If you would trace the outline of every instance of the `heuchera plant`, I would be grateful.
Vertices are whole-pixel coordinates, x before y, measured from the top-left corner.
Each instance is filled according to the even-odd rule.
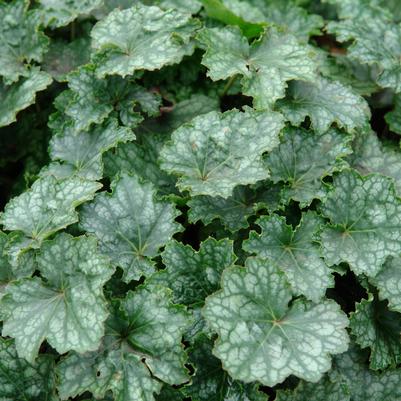
[[[0,0],[0,182],[1,188],[0,275],[0,401],[274,401],[401,401],[401,150],[401,6],[396,0]]]

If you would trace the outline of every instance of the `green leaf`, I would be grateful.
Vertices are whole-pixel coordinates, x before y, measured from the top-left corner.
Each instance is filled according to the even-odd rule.
[[[325,176],[331,175],[336,171],[340,170],[347,165],[342,158],[352,152],[352,150],[349,144],[351,137],[345,135],[341,132],[335,129],[331,129],[325,133],[321,134],[301,129],[289,128],[284,131],[284,133],[281,144],[270,153],[267,158],[267,164],[271,173],[271,179],[276,183],[282,181],[286,182],[287,186],[283,188],[282,195],[282,199],[288,202],[291,199],[300,202],[301,207],[306,207],[316,198],[323,199],[326,193],[322,180]]]
[[[330,266],[343,262],[347,262],[356,274],[365,274],[372,277],[376,275],[387,256],[399,254],[400,248],[400,236],[399,229],[401,222],[401,200],[396,197],[392,182],[388,178],[378,175],[370,175],[362,178],[355,170],[347,170],[334,177],[332,190],[324,201],[321,210],[322,214],[330,220],[329,224],[324,227],[321,234],[321,239],[324,258]]]
[[[222,368],[221,363],[212,353],[212,343],[204,334],[197,337],[193,346],[189,350],[189,362],[195,367],[195,372],[190,385],[185,386],[183,392],[194,401],[266,401],[266,395],[260,392],[259,393],[257,384],[245,384],[238,381],[232,380]]]
[[[254,38],[260,35],[263,31],[265,24],[258,21],[259,23],[251,22],[231,10],[229,5],[228,8],[225,3],[231,5],[230,2],[223,2],[219,0],[200,0],[205,9],[206,14],[211,18],[215,19],[222,22],[227,25],[238,26],[241,30],[244,36],[248,38]]]
[[[183,12],[187,12],[193,14],[197,14],[200,10],[202,6],[200,1],[196,0],[159,0],[159,6],[164,9],[169,9],[174,8],[178,10]]]
[[[104,322],[108,315],[105,301],[102,290],[103,284],[114,274],[108,258],[98,253],[96,240],[91,237],[72,237],[67,234],[60,234],[54,240],[43,243],[41,252],[37,257],[38,267],[45,281],[37,277],[22,279],[11,283],[7,286],[6,293],[1,300],[2,314],[5,316],[2,335],[15,338],[18,355],[31,362],[36,358],[41,344],[45,340],[60,353],[75,350],[81,353],[97,349],[104,332]]]
[[[262,161],[262,154],[274,148],[278,143],[278,135],[283,126],[281,115],[273,112],[258,112],[247,108],[245,112],[232,111],[224,113],[213,112],[197,117],[190,122],[177,129],[172,136],[172,142],[163,148],[160,155],[161,166],[165,171],[179,175],[177,186],[181,190],[189,190],[192,195],[201,195],[220,196],[226,199],[231,195],[235,186],[242,184],[251,184],[267,178],[269,174]],[[261,131],[265,135],[260,135]]]
[[[14,273],[11,265],[8,259],[6,252],[9,238],[4,232],[0,231],[0,299],[4,292],[4,290],[8,283],[14,279]]]
[[[156,401],[184,401],[184,397],[180,388],[178,388],[178,389],[168,385],[163,385],[163,386],[160,392],[155,398]]]
[[[340,381],[331,381],[329,377],[326,375],[317,383],[310,383],[302,380],[294,390],[278,390],[275,401],[347,401],[351,401],[347,386]]]
[[[159,393],[162,384],[159,380],[172,384],[180,384],[188,380],[187,372],[184,366],[186,356],[181,343],[182,336],[190,322],[189,316],[183,307],[171,303],[171,292],[167,289],[155,286],[150,289],[145,286],[136,287],[135,292],[130,291],[122,301],[120,309],[116,306],[106,325],[107,329],[102,346],[97,351],[80,355],[76,353],[71,353],[59,363],[58,370],[60,381],[59,392],[62,399],[74,397],[87,391],[91,391],[95,398],[103,397],[107,390],[112,390],[115,400],[134,401],[154,401],[154,394]]]
[[[378,288],[380,297],[382,299],[387,299],[389,302],[389,308],[394,311],[401,312],[401,259],[398,255],[397,257],[389,257],[383,265],[376,276],[371,279],[374,285]]]
[[[69,92],[64,92],[60,95],[62,104],[61,111],[72,119],[76,130],[87,130],[92,123],[99,124],[103,122],[114,110],[124,125],[134,128],[141,122],[143,118],[139,112],[142,110],[149,115],[157,115],[159,111],[159,106],[160,100],[159,96],[146,90],[134,82],[132,78],[123,79],[117,76],[102,80],[96,78],[93,66],[85,66],[74,72],[68,75]],[[66,101],[63,101],[65,96]]]
[[[90,41],[88,37],[82,37],[70,42],[65,41],[61,39],[53,39],[50,44],[48,52],[45,54],[42,66],[43,70],[49,73],[52,77],[58,81],[65,81],[68,73],[75,70],[80,66],[89,62],[90,48]]]
[[[231,268],[226,270],[222,279],[222,290],[208,297],[204,310],[204,315],[208,323],[218,334],[219,338],[215,344],[214,355],[221,359],[225,369],[233,378],[248,382],[257,380],[266,385],[271,386],[281,382],[291,374],[309,381],[318,381],[323,373],[330,369],[330,355],[344,352],[348,346],[348,338],[345,328],[349,322],[335,302],[328,300],[315,304],[299,299],[288,305],[291,298],[291,290],[284,276],[267,260],[252,258],[247,260],[246,268]]]
[[[369,293],[369,298],[360,300],[362,301],[356,304],[355,312],[350,313],[350,330],[356,341],[362,348],[370,347],[370,368],[374,370],[385,369],[389,367],[394,367],[401,362],[401,342],[400,338],[401,326],[401,315],[395,312],[389,311],[387,307],[387,302],[377,300]]]
[[[401,390],[400,386],[401,378],[401,372],[399,369],[395,370],[389,370],[379,373],[368,369],[366,362],[366,354],[352,346],[349,351],[335,358],[334,365],[334,371],[331,375],[334,380],[343,381],[347,387],[352,401],[398,401],[401,396]]]
[[[370,110],[366,101],[351,89],[344,86],[338,82],[330,81],[324,78],[319,78],[312,82],[295,81],[290,83],[288,91],[288,98],[279,101],[277,107],[292,124],[298,126],[302,124],[307,116],[310,118],[312,128],[319,133],[323,133],[327,131],[334,122],[339,127],[351,132],[357,128],[365,128],[368,126],[370,117]]]
[[[265,21],[272,23],[287,29],[291,33],[301,42],[307,43],[311,35],[321,35],[321,29],[324,24],[323,18],[319,15],[308,13],[304,8],[296,6],[293,2],[284,2],[280,0],[275,0],[267,2],[256,0],[251,0],[251,4],[254,3],[257,8],[261,10],[265,17]]]
[[[37,69],[33,69],[28,72],[26,77],[20,78],[17,82],[10,85],[6,85],[0,81],[0,127],[6,126],[16,121],[16,116],[18,112],[26,108],[35,102],[36,93],[45,89],[51,84],[52,80],[48,74]]]
[[[110,257],[114,265],[124,268],[124,281],[128,282],[133,279],[137,280],[143,275],[147,276],[154,271],[154,264],[150,259],[158,255],[159,248],[166,244],[176,232],[180,231],[182,227],[175,220],[179,213],[172,204],[166,201],[161,201],[156,199],[154,187],[147,183],[141,183],[137,177],[123,174],[120,179],[116,179],[111,183],[112,194],[104,192],[97,195],[94,201],[84,206],[81,213],[80,228],[94,234],[99,240],[101,251]]]
[[[7,85],[18,81],[21,76],[26,77],[30,77],[29,65],[35,62],[41,62],[44,54],[46,52],[49,40],[38,28],[40,22],[35,13],[28,10],[29,4],[29,0],[16,0],[9,2],[2,1],[0,4],[0,21],[2,21],[0,28],[0,74]],[[5,101],[1,99],[1,104]]]
[[[42,356],[34,363],[30,363],[23,359],[18,357],[13,341],[9,339],[0,338],[0,399],[3,401],[33,401],[37,400],[50,401],[57,401],[58,399],[55,393],[55,383],[54,360],[50,355]]]
[[[260,39],[250,45],[237,27],[217,28],[203,29],[198,35],[198,39],[206,49],[202,62],[208,69],[208,76],[214,81],[231,77],[237,74],[244,76],[241,81],[243,94],[254,97],[254,107],[258,109],[270,108],[276,100],[284,97],[287,81],[296,79],[309,81],[316,79],[316,64],[313,50],[307,46],[299,44],[296,38],[290,34],[280,31],[276,28],[268,28]]]
[[[218,241],[213,238],[209,238],[202,242],[198,251],[196,251],[188,245],[173,241],[167,244],[165,249],[162,254],[162,260],[166,268],[152,276],[150,282],[173,289],[174,302],[187,305],[200,304],[204,302],[205,297],[219,289],[221,273],[224,269],[233,265],[236,259],[233,249],[233,245],[232,241],[225,239]]]
[[[60,230],[78,221],[78,215],[74,208],[87,201],[93,199],[95,192],[102,186],[99,183],[87,181],[75,177],[64,180],[58,180],[52,176],[46,176],[39,179],[33,184],[31,189],[12,199],[7,204],[1,217],[1,222],[6,230],[13,230],[24,233],[14,246],[16,255],[23,250],[31,248],[39,248],[43,240]]]
[[[102,154],[111,148],[116,147],[118,143],[125,142],[135,139],[135,136],[129,128],[118,126],[118,121],[111,119],[102,125],[95,126],[88,131],[90,132],[75,131],[74,127],[65,129],[64,132],[56,133],[52,138],[49,145],[49,152],[51,159],[61,161],[51,163],[45,171],[59,178],[63,178],[71,176],[76,176],[90,180],[98,180],[102,178],[103,172]]]
[[[198,22],[191,18],[190,14],[185,14],[173,9],[165,11],[153,6],[148,7],[138,3],[131,8],[124,10],[115,9],[106,17],[95,25],[91,32],[92,40],[92,46],[95,51],[95,62],[97,66],[96,73],[99,78],[109,75],[117,74],[123,77],[132,73],[137,70],[152,70],[159,69],[164,66],[180,62],[184,55],[192,54],[194,46],[191,42],[191,37],[198,26]],[[125,28],[131,26],[130,31]]]
[[[38,7],[44,22],[45,26],[52,28],[58,28],[67,25],[81,15],[87,15],[96,8],[102,5],[102,0],[67,0],[69,1],[61,0],[37,0],[39,4]]]
[[[204,224],[209,224],[216,218],[220,220],[229,231],[237,231],[248,226],[248,218],[260,209],[267,209],[272,212],[279,208],[281,199],[280,195],[281,187],[270,182],[263,181],[253,186],[238,186],[234,188],[232,196],[225,199],[219,196],[215,197],[209,196],[197,196],[190,199],[187,204],[190,208],[188,215],[189,221],[193,223],[201,220]]]
[[[325,294],[327,288],[334,285],[333,277],[329,269],[321,257],[320,249],[316,241],[316,234],[323,222],[314,212],[310,211],[302,215],[301,223],[294,229],[290,226],[286,224],[285,218],[274,214],[260,218],[255,222],[261,227],[262,231],[260,235],[253,231],[250,234],[248,240],[244,242],[243,249],[248,252],[253,253],[260,257],[267,258],[272,265],[281,270],[286,274],[288,281],[297,295],[303,295],[314,302],[318,302]]]
[[[109,177],[114,177],[123,172],[132,173],[153,184],[160,195],[167,196],[172,194],[179,195],[179,193],[175,187],[176,179],[172,176],[161,170],[158,161],[160,151],[170,136],[146,131],[142,132],[138,130],[137,139],[135,142],[122,144],[114,151],[110,151],[106,153],[104,158],[105,170],[105,175]]]
[[[385,120],[389,126],[389,127],[391,131],[401,135],[401,95],[396,95],[395,97],[393,110],[389,112],[385,115]]]
[[[392,23],[385,17],[376,14],[374,18],[370,17],[351,19],[338,22],[330,22],[328,25],[328,32],[336,35],[338,41],[343,42],[353,41],[347,51],[348,57],[359,61],[360,63],[379,66],[380,72],[376,82],[383,88],[392,88],[396,93],[401,92],[401,66],[399,62],[401,55],[401,25]]]
[[[353,145],[354,152],[348,157],[348,161],[352,167],[359,171],[363,175],[367,175],[371,173],[379,173],[385,176],[390,177],[394,180],[395,187],[398,195],[401,195],[401,151],[399,146],[394,146],[394,144],[389,142],[381,142],[374,131],[369,130],[368,132],[361,135],[356,136]]]

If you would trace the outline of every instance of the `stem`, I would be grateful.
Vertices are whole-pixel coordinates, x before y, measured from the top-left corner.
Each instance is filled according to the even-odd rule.
[[[235,75],[231,77],[227,82],[223,90],[222,97],[226,95],[228,91],[231,87],[235,81],[237,77],[237,75]]]

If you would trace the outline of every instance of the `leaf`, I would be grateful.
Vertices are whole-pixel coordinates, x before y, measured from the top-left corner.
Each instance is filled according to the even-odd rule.
[[[322,229],[321,238],[324,258],[329,265],[338,264],[342,262],[347,262],[356,274],[365,274],[372,277],[376,275],[387,256],[398,254],[400,249],[400,238],[399,227],[401,223],[401,201],[396,196],[392,182],[388,178],[378,175],[370,175],[362,178],[355,170],[347,170],[334,177],[333,184],[333,190],[328,194],[321,207],[321,213],[331,221]]]
[[[340,381],[331,381],[329,377],[326,375],[317,383],[313,383],[302,381],[299,384],[294,390],[281,390],[277,391],[277,396],[275,401],[351,401],[351,399],[346,385]]]
[[[21,78],[15,83],[10,85],[6,85],[0,81],[0,127],[6,126],[16,121],[16,116],[18,112],[26,108],[35,102],[36,93],[45,89],[51,84],[52,80],[49,75],[36,69],[32,69],[27,75],[27,77]]]
[[[327,288],[334,285],[333,276],[321,257],[320,249],[316,241],[316,235],[323,222],[314,212],[310,211],[303,214],[300,223],[295,230],[289,225],[286,224],[285,218],[274,214],[260,218],[255,222],[262,228],[262,232],[259,236],[255,231],[251,231],[248,240],[244,242],[243,249],[248,252],[253,253],[260,257],[267,258],[270,263],[285,273],[290,284],[297,295],[303,295],[312,301],[317,302],[324,297]]]
[[[96,240],[90,237],[80,237],[74,238],[67,234],[59,234],[54,240],[43,243],[41,251],[37,258],[38,267],[45,281],[37,277],[22,279],[11,283],[7,286],[6,293],[1,300],[2,314],[5,316],[2,335],[15,338],[18,355],[31,362],[36,358],[41,344],[45,340],[60,353],[75,350],[81,353],[97,349],[104,332],[104,322],[108,315],[102,289],[103,285],[111,276],[113,272],[108,258],[98,253]]]
[[[136,141],[119,145],[115,151],[106,152],[104,159],[105,169],[105,175],[109,177],[115,177],[123,172],[132,173],[153,184],[158,193],[164,196],[173,195],[180,195],[175,187],[176,179],[172,176],[161,170],[158,161],[160,151],[165,143],[169,139],[168,135],[146,132],[138,132]]]
[[[172,289],[174,302],[187,305],[202,304],[206,296],[210,295],[220,287],[220,279],[222,271],[226,268],[233,265],[236,259],[233,249],[233,245],[232,241],[225,239],[218,241],[210,237],[202,242],[198,251],[196,251],[188,245],[173,241],[167,244],[165,249],[162,254],[162,261],[166,268],[151,277],[150,282]]]
[[[384,88],[391,88],[397,93],[401,91],[401,67],[398,61],[401,55],[401,25],[392,23],[386,18],[377,13],[374,18],[369,17],[354,19],[349,19],[337,22],[330,22],[328,25],[328,32],[334,34],[339,42],[344,42],[353,41],[347,51],[349,58],[357,60],[364,64],[377,65],[381,72],[377,79],[377,83]]]
[[[16,0],[9,2],[0,2],[0,21],[2,21],[0,28],[0,39],[1,43],[0,52],[0,76],[2,76],[5,85],[9,85],[23,77],[29,78],[32,74],[28,68],[31,63],[37,62],[41,62],[44,54],[46,52],[49,40],[39,29],[40,22],[33,11],[28,11],[29,4],[29,0]],[[5,102],[2,99],[1,103]]]
[[[48,355],[39,357],[37,361],[32,364],[23,359],[18,357],[13,341],[9,339],[0,338],[0,396],[2,401],[44,400],[47,401],[57,401],[58,399],[55,393],[55,383],[54,360],[52,356]]]
[[[385,116],[385,120],[389,126],[389,127],[391,131],[401,135],[401,95],[396,95],[395,98],[394,107],[392,111],[388,112]]]
[[[321,179],[326,176],[330,175],[347,165],[342,158],[352,152],[352,150],[349,144],[351,138],[347,136],[335,129],[331,129],[325,133],[321,134],[301,129],[289,128],[284,131],[284,133],[281,144],[270,153],[267,158],[267,164],[271,173],[271,179],[276,183],[282,181],[287,183],[282,192],[282,199],[288,202],[291,199],[300,202],[301,207],[306,207],[316,198],[323,199],[326,193]]]
[[[271,211],[277,210],[280,205],[280,193],[281,187],[270,182],[263,181],[253,187],[245,186],[238,186],[234,188],[233,195],[225,199],[219,196],[215,197],[209,196],[198,196],[191,198],[187,204],[190,208],[188,215],[189,221],[193,223],[201,220],[204,224],[209,224],[216,218],[220,220],[227,229],[234,232],[244,228],[248,227],[248,218],[261,209],[265,208]]]
[[[105,124],[92,127],[89,132],[75,131],[74,127],[65,129],[64,132],[56,133],[52,138],[49,145],[49,152],[51,159],[61,161],[51,163],[48,167],[47,172],[59,178],[66,178],[70,176],[76,176],[90,180],[98,180],[102,178],[103,174],[103,169],[102,154],[111,148],[116,147],[118,143],[126,142],[135,138],[135,136],[131,130],[125,127],[119,127],[116,120],[110,119]]]
[[[42,16],[45,26],[52,28],[58,28],[67,25],[81,15],[87,15],[96,8],[102,5],[102,0],[70,0],[66,1],[60,0],[38,0],[39,5],[38,9]]]
[[[397,401],[401,396],[401,390],[399,384],[401,380],[401,373],[399,369],[395,370],[388,370],[381,373],[375,372],[367,368],[365,355],[353,346],[349,351],[335,358],[333,377],[337,380],[341,380],[347,385],[352,401],[364,401],[368,400],[375,401]]]
[[[356,341],[362,348],[370,347],[370,369],[377,370],[381,370],[390,367],[395,367],[401,360],[401,342],[400,338],[401,326],[401,315],[395,312],[388,311],[387,302],[377,300],[370,294],[368,299],[362,299],[361,302],[356,304],[355,312],[352,312],[350,316],[350,330]]]
[[[327,131],[334,122],[339,127],[351,132],[358,128],[367,128],[370,117],[370,111],[367,102],[360,96],[338,82],[330,81],[324,78],[319,78],[312,82],[295,81],[290,83],[288,91],[288,98],[278,102],[277,107],[293,125],[298,126],[302,124],[307,116],[310,118],[312,128],[319,133],[323,133]]]
[[[31,189],[12,199],[7,204],[1,217],[1,222],[6,230],[13,230],[21,232],[21,237],[14,246],[16,254],[31,248],[39,248],[43,240],[60,230],[78,221],[78,215],[75,208],[87,201],[93,199],[95,192],[102,186],[99,183],[87,181],[75,177],[64,180],[58,180],[52,176],[46,176],[39,179],[32,185]]]
[[[263,393],[259,392],[257,384],[244,384],[238,381],[232,380],[223,369],[219,360],[212,353],[212,343],[205,335],[199,335],[193,346],[189,351],[189,360],[195,369],[195,374],[192,379],[191,385],[185,386],[183,392],[194,401],[265,401],[266,397]]]
[[[202,29],[198,35],[198,39],[206,49],[202,62],[208,69],[208,76],[214,81],[229,78],[238,74],[242,76],[241,84],[243,88],[243,94],[254,97],[254,108],[259,109],[270,108],[276,100],[284,97],[287,81],[296,79],[309,81],[316,79],[316,65],[312,49],[307,46],[299,44],[296,38],[290,34],[281,32],[276,28],[268,28],[260,39],[249,45],[246,39],[236,27]]]
[[[258,381],[270,387],[281,382],[291,374],[309,381],[317,382],[323,374],[331,368],[330,355],[344,352],[348,346],[348,338],[345,328],[349,322],[336,303],[330,300],[325,300],[318,304],[313,304],[300,299],[294,301],[290,308],[288,304],[291,299],[291,290],[284,276],[267,260],[252,258],[247,260],[246,268],[231,268],[226,270],[222,279],[222,290],[208,297],[203,313],[207,321],[219,336],[214,348],[214,355],[221,359],[225,369],[233,378],[247,382]]]
[[[197,14],[200,10],[202,6],[201,5],[200,1],[196,0],[160,0],[160,2],[159,6],[164,9],[167,9],[174,8],[178,10],[183,12],[187,12],[193,14]]]
[[[394,311],[401,312],[401,261],[400,257],[398,255],[395,257],[389,257],[385,262],[381,268],[376,276],[371,279],[372,283],[377,287],[379,291],[380,299],[387,299],[389,302],[389,308]]]
[[[96,73],[99,78],[116,74],[124,77],[138,70],[152,70],[159,69],[164,66],[180,62],[184,56],[192,53],[194,45],[190,43],[191,37],[198,26],[198,22],[191,18],[190,14],[185,14],[173,9],[165,11],[153,6],[149,7],[139,3],[128,9],[124,10],[115,9],[102,20],[95,25],[91,32],[92,46],[95,52],[95,61],[97,65]],[[127,30],[126,26],[131,26],[132,30]]]
[[[0,231],[0,299],[4,292],[4,290],[8,283],[14,279],[14,273],[11,265],[8,259],[6,252],[7,247],[9,238],[4,232]]]
[[[43,70],[50,74],[55,79],[58,81],[65,81],[67,74],[75,70],[80,66],[89,62],[90,46],[90,41],[88,37],[81,37],[70,42],[67,42],[61,39],[54,39],[50,44],[48,52],[45,54],[42,66]]]
[[[395,146],[389,142],[381,142],[377,136],[376,133],[370,130],[370,131],[356,137],[353,144],[354,152],[348,157],[348,161],[352,167],[359,171],[359,173],[365,176],[371,173],[379,173],[385,176],[392,178],[398,195],[401,195],[401,161],[400,157],[401,153],[400,147]]]
[[[166,244],[176,232],[180,231],[182,227],[175,220],[179,213],[172,204],[166,201],[161,201],[156,199],[154,187],[147,183],[141,183],[137,177],[122,174],[121,178],[114,180],[111,185],[112,194],[104,192],[97,195],[92,203],[85,205],[81,212],[80,227],[98,238],[101,251],[110,257],[113,264],[121,267],[124,271],[124,281],[137,280],[142,276],[151,274],[154,270],[154,264],[150,259],[157,256],[159,248]]]
[[[117,76],[102,80],[96,78],[93,66],[84,66],[78,70],[69,74],[68,81],[70,92],[64,92],[60,95],[67,97],[67,102],[63,102],[61,111],[72,119],[76,130],[87,130],[92,123],[101,124],[114,110],[124,125],[134,128],[141,122],[143,118],[139,112],[142,109],[147,115],[156,115],[159,111],[159,96],[149,92],[137,84],[133,82],[133,79],[123,79]]]
[[[172,136],[172,142],[164,147],[160,154],[161,166],[165,171],[179,175],[177,185],[180,190],[189,190],[192,195],[201,195],[220,196],[226,199],[231,195],[235,186],[242,184],[251,184],[268,177],[269,173],[262,163],[262,154],[274,148],[278,143],[278,135],[283,125],[281,115],[273,112],[257,112],[248,108],[245,112],[232,111],[224,113],[212,112],[195,118],[189,123],[185,124],[176,130]],[[260,135],[261,131],[265,135]]]
[[[296,6],[293,2],[283,2],[280,0],[269,1],[267,5],[265,1],[251,0],[251,4],[255,2],[255,6],[262,11],[265,17],[265,21],[284,27],[300,41],[306,43],[307,43],[311,35],[321,35],[321,29],[324,24],[323,18],[319,15],[308,13],[304,8]]]
[[[244,36],[248,38],[254,38],[260,35],[263,31],[265,24],[263,23],[256,23],[251,21],[247,21],[246,19],[232,11],[229,6],[227,8],[226,3],[219,0],[199,0],[203,5],[205,9],[206,14],[211,18],[215,19],[222,22],[227,25],[238,26],[241,30]]]
[[[154,401],[154,395],[159,393],[162,384],[159,380],[172,384],[180,384],[188,380],[187,372],[184,366],[186,356],[181,343],[182,336],[189,324],[189,316],[183,307],[171,303],[171,292],[167,289],[155,286],[150,289],[145,286],[136,287],[135,292],[130,291],[122,301],[119,309],[116,305],[106,325],[107,329],[101,348],[95,352],[83,354],[71,353],[59,363],[58,370],[60,381],[59,392],[62,399],[74,397],[87,391],[91,391],[95,398],[104,397],[107,390],[112,390],[115,400],[134,401]]]

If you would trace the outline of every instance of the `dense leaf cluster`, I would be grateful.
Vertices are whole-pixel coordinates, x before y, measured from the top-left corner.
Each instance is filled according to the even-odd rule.
[[[401,9],[397,0],[0,0],[0,176],[2,211],[0,215],[0,401],[184,401],[395,401],[401,399],[401,156]]]

